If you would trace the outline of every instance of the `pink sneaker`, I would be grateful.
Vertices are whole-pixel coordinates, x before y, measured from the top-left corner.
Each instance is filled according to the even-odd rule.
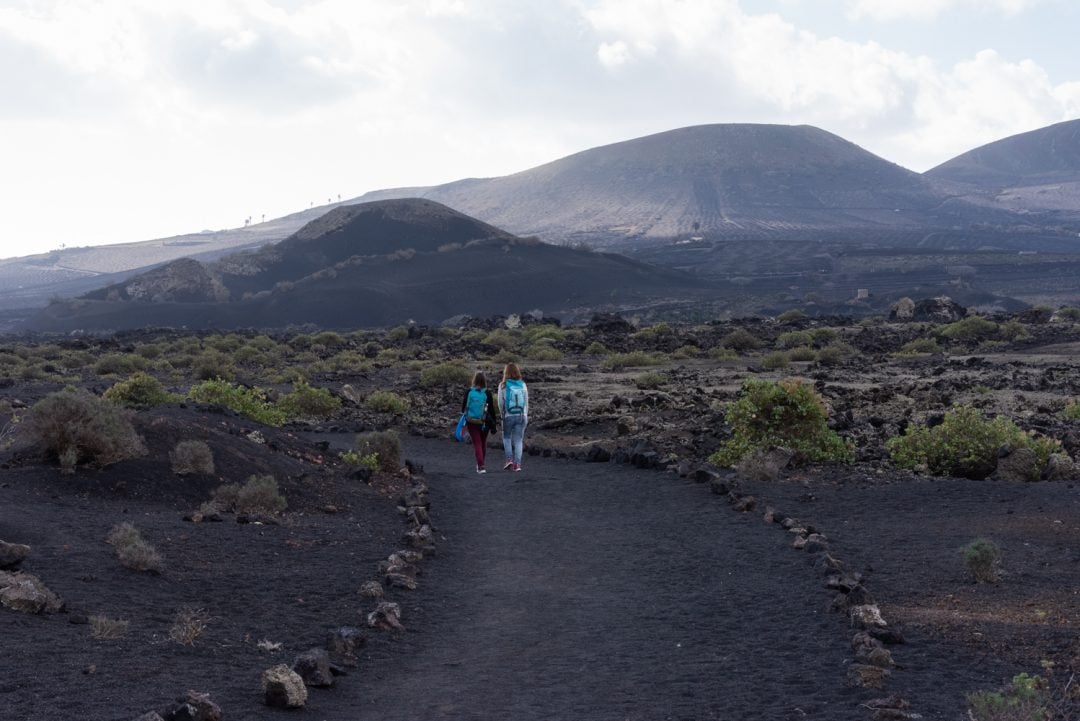
[[[515,470],[515,465],[513,461],[511,460],[507,460],[503,468],[503,470]]]
[[[522,466],[519,464],[513,464],[513,471],[518,472],[522,471]]]

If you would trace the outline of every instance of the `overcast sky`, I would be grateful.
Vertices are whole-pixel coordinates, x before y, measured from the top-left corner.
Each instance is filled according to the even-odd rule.
[[[592,147],[696,123],[754,122],[816,125],[910,169],[923,171],[979,144],[1080,116],[1080,8],[1072,0],[105,0],[0,0],[0,257],[24,255],[60,247],[131,241],[236,226],[379,188],[507,174]]]

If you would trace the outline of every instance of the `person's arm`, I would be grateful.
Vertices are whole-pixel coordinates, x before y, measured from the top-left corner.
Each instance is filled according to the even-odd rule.
[[[505,408],[505,383],[501,382],[498,387],[497,401],[500,411]]]
[[[465,413],[467,407],[468,397],[470,389],[466,389],[464,393],[461,405],[461,413]]]
[[[522,381],[523,396],[524,398],[523,416],[526,423],[528,422],[529,405],[529,401],[528,388],[524,381]]]
[[[493,431],[497,427],[499,408],[496,404],[494,396],[489,389],[487,392],[487,397],[491,423]]]

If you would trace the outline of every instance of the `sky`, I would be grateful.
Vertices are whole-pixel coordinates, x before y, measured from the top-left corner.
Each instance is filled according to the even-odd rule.
[[[126,242],[243,225],[376,189],[509,174],[600,145],[694,124],[740,122],[816,125],[919,173],[981,144],[1080,116],[1080,3],[1066,0],[262,0],[0,0],[0,257],[21,256],[66,247]]]

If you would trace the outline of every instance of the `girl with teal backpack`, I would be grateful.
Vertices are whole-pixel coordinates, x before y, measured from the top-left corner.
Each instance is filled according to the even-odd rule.
[[[528,422],[528,389],[522,378],[521,371],[515,363],[511,362],[504,367],[503,379],[498,388],[498,406],[502,411],[503,431],[503,442],[505,457],[504,470],[521,471],[524,432]]]
[[[483,373],[477,370],[472,381],[472,387],[466,391],[462,403],[462,412],[466,420],[466,427],[474,448],[477,473],[485,473],[486,445],[488,434],[493,431],[497,430],[497,413],[495,401],[490,390],[486,390],[486,381]]]

